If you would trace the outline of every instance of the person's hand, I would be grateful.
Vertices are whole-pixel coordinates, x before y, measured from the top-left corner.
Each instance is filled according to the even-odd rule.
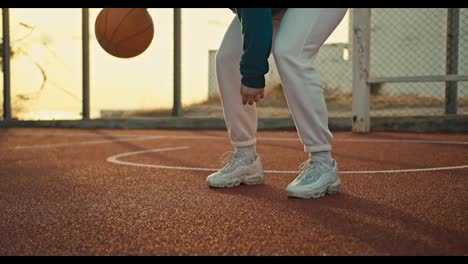
[[[243,85],[241,85],[241,89],[240,89],[242,100],[242,104],[245,105],[248,103],[249,105],[253,105],[254,101],[255,103],[264,98],[264,89],[262,88],[251,88],[247,86]]]

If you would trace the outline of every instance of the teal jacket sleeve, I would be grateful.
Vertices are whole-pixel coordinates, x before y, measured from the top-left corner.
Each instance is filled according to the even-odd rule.
[[[272,12],[271,8],[237,8],[237,14],[241,22],[242,27],[243,45],[243,53],[240,64],[240,72],[242,76],[241,83],[252,88],[265,88],[265,75],[269,70],[268,57],[270,56],[273,33],[273,27]]]

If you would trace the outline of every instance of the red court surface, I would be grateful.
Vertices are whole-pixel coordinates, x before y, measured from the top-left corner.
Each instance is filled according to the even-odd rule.
[[[48,129],[0,129],[0,255],[468,255],[468,134],[373,133],[364,135],[341,132],[334,133],[333,154],[338,163],[343,186],[340,193],[313,200],[287,198],[286,185],[295,178],[298,167],[307,157],[295,132],[259,132],[258,148],[267,174],[265,184],[224,189],[207,188],[205,177],[220,166],[220,155],[232,149],[226,131],[109,130]]]

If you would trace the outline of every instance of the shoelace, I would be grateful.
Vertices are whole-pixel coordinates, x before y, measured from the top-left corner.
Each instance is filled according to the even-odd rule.
[[[235,162],[236,153],[233,151],[229,151],[224,153],[223,153],[220,159],[221,162],[224,166],[224,168],[228,168],[234,164]]]
[[[310,174],[307,174],[308,171],[316,167],[317,167],[319,162],[309,160],[305,160],[299,167],[300,175],[298,178],[299,180],[304,178],[304,177],[308,178],[306,177]]]

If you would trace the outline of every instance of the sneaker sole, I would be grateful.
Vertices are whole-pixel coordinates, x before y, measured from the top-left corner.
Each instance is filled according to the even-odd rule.
[[[210,187],[222,188],[226,188],[238,186],[241,184],[250,185],[255,185],[264,183],[264,174],[253,174],[255,175],[250,175],[242,176],[240,177],[227,182],[221,183],[214,183],[207,181],[207,185]]]
[[[296,192],[289,190],[288,191],[288,196],[290,197],[294,197],[307,199],[314,198],[314,199],[323,197],[326,193],[332,195],[338,193],[340,189],[341,185],[341,181],[338,179],[333,183],[320,190],[316,191],[312,191]]]

